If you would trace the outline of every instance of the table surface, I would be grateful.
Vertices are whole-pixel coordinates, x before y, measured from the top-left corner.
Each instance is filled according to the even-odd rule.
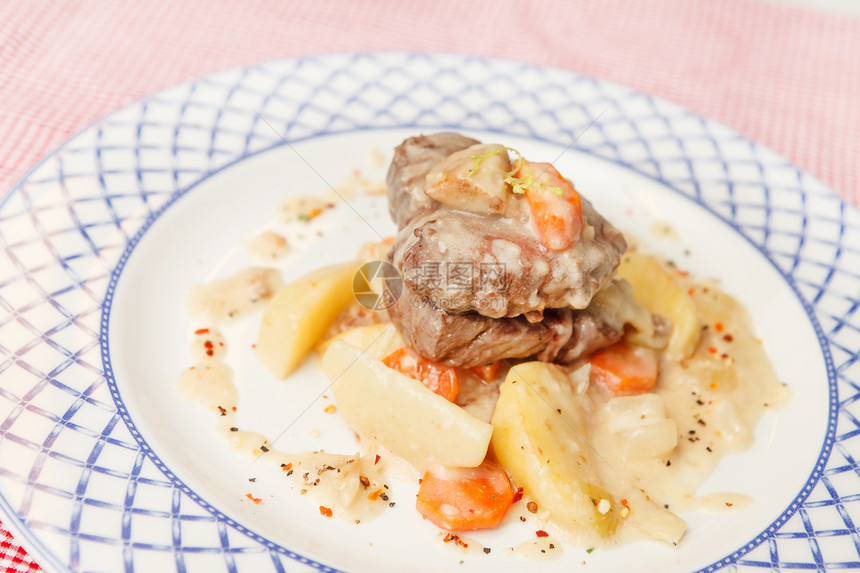
[[[616,82],[680,104],[705,117],[712,118],[773,149],[830,186],[848,202],[860,206],[860,2],[848,0],[799,0],[698,2],[686,0],[602,0],[545,1],[522,4],[507,0],[473,3],[450,0],[416,4],[391,0],[278,3],[272,0],[224,1],[220,2],[153,0],[144,3],[81,1],[0,3],[0,190],[1,197],[43,156],[88,124],[130,102],[177,83],[223,69],[281,58],[320,53],[389,50],[449,52],[503,58],[568,69]],[[13,572],[39,569],[0,525],[0,571]]]

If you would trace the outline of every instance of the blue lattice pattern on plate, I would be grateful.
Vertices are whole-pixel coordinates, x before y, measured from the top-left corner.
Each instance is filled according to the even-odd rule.
[[[252,153],[300,139],[359,129],[397,127],[474,129],[525,136],[576,148],[621,164],[663,182],[712,209],[769,254],[813,306],[828,339],[838,377],[839,413],[832,454],[799,510],[719,565],[734,569],[860,567],[860,540],[856,533],[860,444],[858,294],[860,290],[860,216],[824,187],[777,156],[733,132],[671,104],[588,77],[512,63],[453,56],[370,54],[340,55],[272,63],[222,73],[167,90],[124,109],[82,132],[45,160],[11,191],[0,209],[2,273],[0,283],[0,443],[0,503],[58,569],[87,570],[98,558],[116,570],[131,570],[141,553],[163,570],[236,570],[237,563],[256,571],[326,569],[241,530],[220,515],[206,510],[153,464],[118,415],[99,353],[100,318],[107,281],[129,239],[173,197],[209,174]],[[852,562],[830,563],[826,557],[838,545],[838,555],[854,555]],[[169,521],[170,527],[144,527],[148,520]],[[149,530],[171,533],[149,539],[137,533]]]

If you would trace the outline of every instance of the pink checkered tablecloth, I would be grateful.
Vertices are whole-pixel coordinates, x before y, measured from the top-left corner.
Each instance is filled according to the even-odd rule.
[[[294,56],[338,52],[390,50],[452,52],[511,59],[572,70],[616,82],[679,103],[697,113],[719,121],[768,146],[829,185],[850,202],[860,206],[860,18],[836,16],[753,0],[696,1],[686,0],[605,0],[464,2],[459,0],[413,3],[393,0],[301,2],[266,0],[163,0],[102,2],[95,0],[0,2],[0,197],[45,154],[94,120],[138,98],[180,82],[225,68]],[[0,524],[0,571],[11,572],[39,570]]]

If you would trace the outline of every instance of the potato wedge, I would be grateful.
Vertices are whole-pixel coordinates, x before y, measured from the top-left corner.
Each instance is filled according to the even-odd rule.
[[[277,378],[284,378],[296,368],[328,329],[329,325],[343,308],[353,299],[352,282],[360,263],[352,261],[318,269],[282,287],[268,303],[263,312],[259,334],[255,349],[259,359]]]
[[[619,505],[611,494],[602,488],[593,464],[597,455],[588,444],[578,398],[562,370],[555,365],[541,362],[529,362],[512,367],[504,383],[492,418],[493,434],[491,445],[497,458],[526,493],[534,498],[541,508],[549,510],[553,521],[571,530],[591,529],[601,537],[608,537],[615,529],[619,513]]]
[[[687,524],[683,519],[668,509],[655,503],[641,490],[635,489],[627,493],[628,504],[630,511],[626,525],[634,527],[644,534],[656,540],[677,545],[686,531]]]
[[[670,358],[679,359],[689,357],[694,351],[699,340],[701,329],[701,323],[695,306],[679,276],[654,258],[635,252],[628,252],[623,256],[616,275],[625,279],[633,286],[634,298],[651,312],[669,319],[672,323],[673,330],[665,352]]]
[[[320,357],[324,356],[329,347],[334,340],[340,340],[364,350],[367,354],[376,359],[380,360],[406,345],[402,337],[395,326],[391,323],[379,323],[354,328],[343,332],[318,344],[315,349]]]
[[[431,391],[420,382],[388,367],[359,348],[339,339],[332,341],[322,361],[323,371],[332,383],[332,391],[339,411],[350,426],[364,439],[378,443],[406,461],[421,472],[434,465],[449,467],[476,467],[484,461],[493,430],[492,426],[474,417],[461,408]]]

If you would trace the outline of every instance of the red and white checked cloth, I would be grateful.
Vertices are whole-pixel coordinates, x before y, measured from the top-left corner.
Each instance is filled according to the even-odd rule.
[[[0,525],[0,570],[4,573],[31,572],[42,571],[40,567],[30,559],[26,551],[16,544],[12,536]]]
[[[860,205],[860,19],[838,17],[751,0],[696,1],[684,0],[586,0],[465,2],[458,0],[412,3],[396,0],[280,2],[276,0],[160,0],[136,1],[60,0],[1,3],[0,11],[0,197],[42,156],[97,118],[153,91],[225,68],[292,56],[337,52],[387,50],[454,52],[513,59],[573,70],[617,82],[677,102],[706,117],[713,118],[774,149],[826,183],[855,205]],[[33,566],[0,526],[0,572],[33,571]]]

